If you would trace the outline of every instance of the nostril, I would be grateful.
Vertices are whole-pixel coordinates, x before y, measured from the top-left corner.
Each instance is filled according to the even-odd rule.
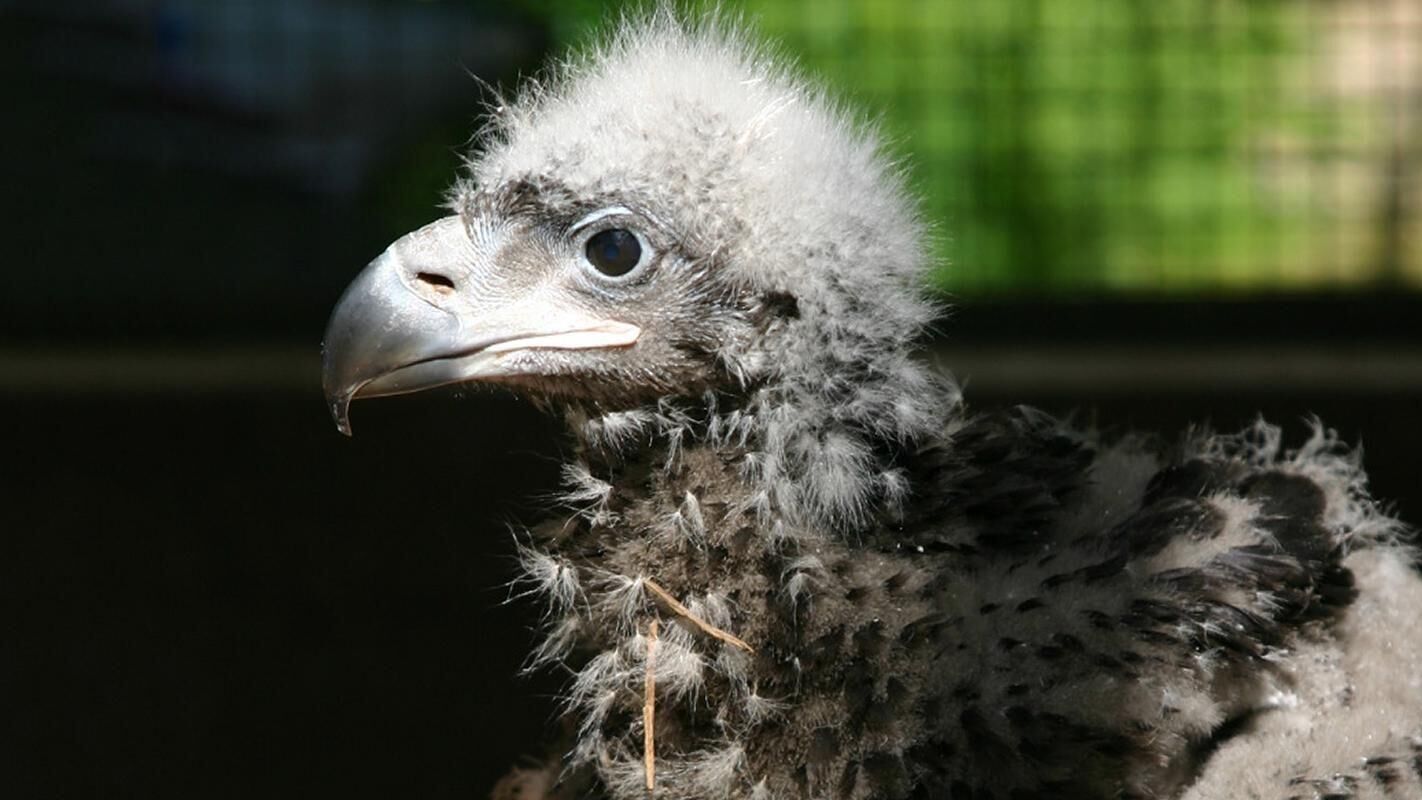
[[[452,294],[455,290],[455,284],[450,278],[436,273],[424,272],[418,272],[415,277],[419,281],[424,284],[429,288],[441,294]]]

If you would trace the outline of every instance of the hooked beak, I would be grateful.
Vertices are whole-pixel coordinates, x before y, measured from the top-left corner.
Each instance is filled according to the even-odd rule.
[[[627,323],[591,318],[585,314],[542,303],[531,297],[510,296],[509,291],[471,293],[468,288],[494,285],[493,259],[474,248],[459,217],[446,217],[399,239],[362,271],[343,293],[328,324],[323,345],[323,387],[328,407],[340,432],[350,436],[349,405],[353,399],[409,393],[459,382],[521,374],[508,356],[528,349],[580,349],[630,346],[639,338],[641,328]]]

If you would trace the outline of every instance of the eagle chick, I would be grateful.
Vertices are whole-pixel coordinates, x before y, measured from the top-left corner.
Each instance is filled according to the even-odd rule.
[[[574,439],[562,514],[529,532],[519,549],[526,584],[548,604],[547,629],[531,661],[571,670],[563,707],[571,734],[544,771],[520,772],[510,786],[541,795],[666,798],[1142,797],[1416,796],[1422,786],[1422,589],[1399,525],[1368,496],[1356,456],[1318,424],[1304,446],[1286,450],[1277,429],[1262,422],[1234,436],[1195,430],[1170,445],[1139,436],[1106,441],[1035,411],[968,412],[953,383],[915,360],[912,346],[937,311],[922,293],[926,227],[873,131],[731,26],[657,12],[626,22],[605,42],[498,107],[445,218],[397,241],[347,289],[326,332],[325,387],[343,430],[350,400],[470,381],[503,385],[565,414]]]

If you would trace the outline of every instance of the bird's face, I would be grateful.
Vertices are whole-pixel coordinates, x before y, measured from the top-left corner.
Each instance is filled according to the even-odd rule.
[[[758,305],[715,275],[715,258],[694,250],[671,223],[629,200],[574,201],[558,190],[516,182],[471,194],[458,202],[458,212],[398,239],[351,283],[335,309],[325,336],[323,383],[332,414],[343,431],[349,433],[348,405],[352,399],[414,392],[438,386],[475,381],[498,383],[541,397],[580,399],[615,408],[675,393],[703,390],[731,377],[719,355],[735,344],[742,351],[755,334]]]
[[[911,201],[871,132],[716,26],[686,28],[662,14],[613,38],[575,67],[498,108],[455,193],[454,214],[397,240],[352,283],[332,316],[325,340],[324,384],[332,412],[345,430],[350,400],[467,382],[497,383],[540,398],[577,400],[591,412],[621,410],[666,398],[763,388],[762,399],[799,398],[798,410],[780,417],[822,421],[907,436],[935,415],[877,384],[914,385],[906,347],[934,313],[918,292],[924,257],[922,229]],[[847,386],[852,375],[858,388],[826,398],[825,384]]]

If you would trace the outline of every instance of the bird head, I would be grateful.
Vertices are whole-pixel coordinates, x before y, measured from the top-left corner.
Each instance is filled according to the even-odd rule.
[[[662,10],[624,23],[599,44],[525,87],[515,100],[493,104],[490,122],[449,201],[453,214],[397,240],[351,284],[333,314],[325,339],[324,384],[331,410],[345,431],[350,400],[469,382],[495,383],[544,399],[616,413],[673,397],[736,396],[751,405],[775,459],[825,461],[824,446],[839,454],[828,461],[865,462],[875,437],[910,439],[941,419],[942,398],[924,390],[932,380],[908,356],[910,346],[935,311],[921,294],[926,236],[914,204],[872,129],[785,68],[735,27],[713,19],[690,23]]]

